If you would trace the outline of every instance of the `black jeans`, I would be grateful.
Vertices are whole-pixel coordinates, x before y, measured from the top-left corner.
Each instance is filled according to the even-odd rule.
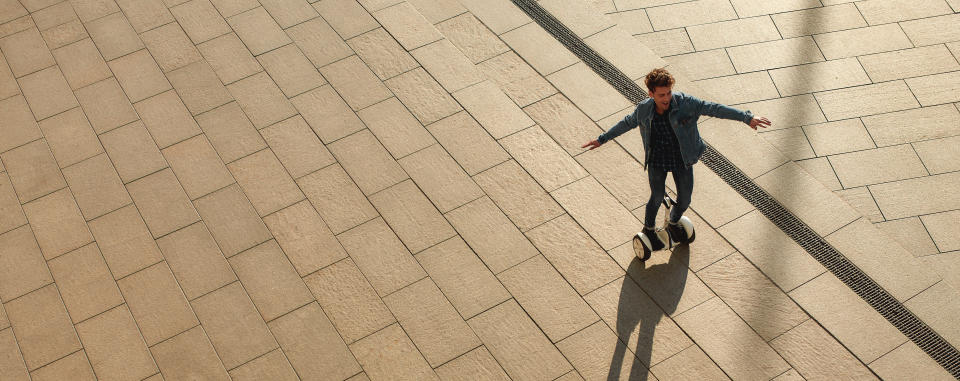
[[[647,166],[647,171],[651,194],[650,198],[646,205],[645,218],[644,223],[646,227],[655,228],[657,213],[664,197],[665,193],[665,183],[668,172],[672,172],[674,181],[676,185],[677,197],[676,204],[672,209],[669,218],[671,222],[677,222],[690,205],[694,182],[693,167],[691,166],[671,171],[651,166]]]

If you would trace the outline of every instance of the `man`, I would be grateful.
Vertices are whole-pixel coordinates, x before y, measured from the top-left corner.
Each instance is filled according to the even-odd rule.
[[[765,128],[771,124],[766,118],[754,118],[750,111],[743,111],[719,104],[701,100],[687,94],[671,92],[675,80],[666,69],[654,69],[645,78],[649,98],[639,103],[634,111],[596,139],[582,146],[591,150],[639,125],[645,153],[644,167],[647,171],[651,194],[646,206],[643,233],[654,242],[651,250],[660,250],[666,244],[655,238],[656,215],[665,194],[665,181],[668,172],[672,172],[677,191],[677,203],[672,209],[666,229],[674,241],[686,241],[686,231],[677,223],[690,204],[693,187],[693,166],[699,159],[706,147],[700,137],[697,125],[698,118],[703,115],[741,121],[756,130],[758,126]]]

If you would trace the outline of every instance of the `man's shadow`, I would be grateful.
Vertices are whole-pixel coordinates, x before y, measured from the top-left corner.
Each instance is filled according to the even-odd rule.
[[[647,380],[652,354],[653,337],[657,326],[664,316],[670,316],[676,309],[683,292],[689,268],[689,246],[684,244],[674,248],[672,252],[654,252],[652,259],[659,255],[670,255],[669,262],[648,266],[637,258],[633,259],[627,271],[628,276],[623,283],[619,300],[616,328],[618,336],[623,343],[628,343],[632,333],[637,327],[637,344],[634,353],[643,366],[627,355],[626,346],[618,343],[609,368],[608,381],[621,380],[621,371],[624,361],[630,361],[632,366],[628,380]],[[656,286],[656,298],[644,291],[638,284],[643,285],[648,289]]]

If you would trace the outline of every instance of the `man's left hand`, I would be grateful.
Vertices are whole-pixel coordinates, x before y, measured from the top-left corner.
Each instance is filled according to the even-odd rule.
[[[750,121],[749,126],[756,131],[758,126],[764,128],[765,128],[771,125],[771,122],[766,118],[764,117],[760,117],[762,118],[754,118]]]

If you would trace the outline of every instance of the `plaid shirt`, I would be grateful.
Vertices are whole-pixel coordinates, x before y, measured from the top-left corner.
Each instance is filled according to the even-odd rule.
[[[671,128],[668,118],[669,110],[660,115],[654,111],[654,116],[652,120],[651,142],[650,147],[652,151],[649,165],[655,167],[670,171],[683,168],[684,166],[679,144],[675,132]]]

